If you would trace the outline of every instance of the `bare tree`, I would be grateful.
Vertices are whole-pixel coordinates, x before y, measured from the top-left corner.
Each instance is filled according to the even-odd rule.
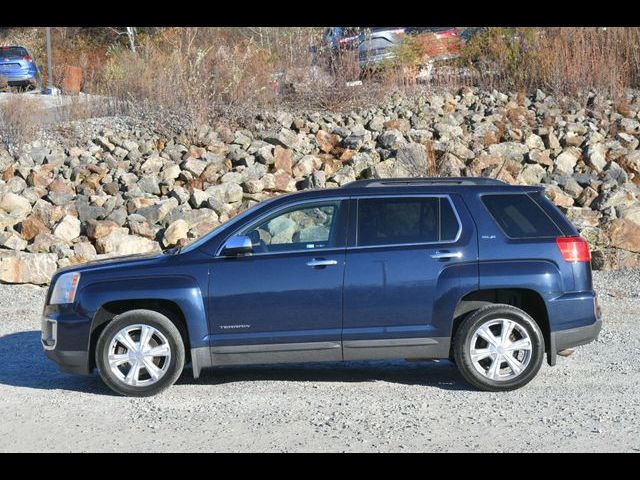
[[[123,35],[127,35],[129,42],[130,48],[133,53],[136,53],[136,43],[135,39],[136,33],[136,27],[125,27],[125,31],[118,30],[118,29],[113,27],[109,27],[109,29],[116,33],[118,36]]]

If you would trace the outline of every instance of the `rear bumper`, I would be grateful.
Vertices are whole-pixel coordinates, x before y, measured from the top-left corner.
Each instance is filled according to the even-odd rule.
[[[557,353],[563,350],[587,344],[593,341],[597,338],[602,327],[602,321],[600,317],[591,325],[553,332],[551,334],[551,340],[554,352]]]
[[[588,303],[581,299],[579,295],[573,296],[568,296],[569,300],[565,302],[564,306],[553,313],[564,321],[558,325],[566,328],[556,329],[551,331],[549,337],[549,345],[547,351],[547,358],[548,364],[552,366],[556,364],[556,356],[560,351],[587,344],[597,339],[602,327],[602,313],[597,301],[597,296],[593,293],[587,295]]]
[[[37,79],[37,74],[33,73],[12,73],[8,72],[4,73],[0,70],[0,76],[4,77],[9,84],[16,83],[35,83]]]

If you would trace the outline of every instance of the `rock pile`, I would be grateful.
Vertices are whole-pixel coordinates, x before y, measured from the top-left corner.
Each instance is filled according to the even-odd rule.
[[[274,195],[304,189],[337,187],[357,179],[405,176],[491,176],[516,184],[545,184],[548,197],[565,212],[592,246],[594,268],[611,268],[640,265],[640,116],[640,92],[630,92],[617,103],[590,93],[577,98],[556,98],[539,91],[530,97],[465,88],[456,93],[434,93],[417,97],[392,97],[383,106],[345,113],[320,112],[259,114],[246,128],[233,131],[225,125],[205,126],[169,136],[157,133],[153,128],[131,118],[104,118],[75,123],[67,127],[67,139],[34,140],[12,155],[0,147],[0,282],[46,284],[56,268],[109,256],[160,251],[186,239],[195,238],[261,200]]]

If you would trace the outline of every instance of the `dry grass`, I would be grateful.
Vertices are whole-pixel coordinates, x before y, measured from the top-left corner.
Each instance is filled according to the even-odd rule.
[[[612,95],[619,95],[624,88],[640,86],[640,52],[637,47],[640,40],[640,28],[633,27],[599,28],[584,27],[540,28],[494,28],[472,39],[463,49],[460,63],[475,70],[477,83],[484,87],[512,90],[523,89],[529,92],[537,88],[555,93],[573,94],[590,89],[606,92]]]
[[[30,140],[40,126],[38,119],[38,110],[32,99],[22,95],[6,94],[0,101],[0,143],[4,145],[11,153],[15,152],[20,145]]]
[[[310,47],[321,45],[322,28],[291,27],[201,28],[140,28],[137,55],[130,52],[125,38],[108,28],[54,27],[53,31],[54,61],[53,84],[60,84],[66,66],[80,66],[83,71],[83,91],[109,96],[113,101],[109,108],[111,113],[133,113],[141,110],[163,120],[178,119],[183,123],[213,122],[217,119],[243,124],[260,111],[286,108],[338,111],[379,104],[398,91],[409,94],[426,89],[448,89],[453,91],[467,85],[517,92],[516,105],[506,113],[508,123],[518,125],[533,120],[523,115],[525,96],[537,88],[556,94],[573,94],[590,89],[604,92],[618,99],[627,87],[640,87],[640,28],[491,28],[471,40],[462,50],[459,60],[441,64],[435,71],[425,67],[425,61],[441,54],[443,45],[435,44],[429,36],[410,38],[399,47],[397,60],[381,69],[361,86],[346,86],[361,75],[356,52],[346,52],[337,59],[330,74],[326,52],[310,53]],[[44,28],[13,28],[0,30],[0,42],[26,45],[41,66],[46,64],[44,52]],[[66,110],[65,119],[84,118],[94,113],[79,101]],[[617,111],[625,116],[631,110],[623,98],[616,105]],[[486,144],[494,143],[504,136],[504,131],[484,139]]]

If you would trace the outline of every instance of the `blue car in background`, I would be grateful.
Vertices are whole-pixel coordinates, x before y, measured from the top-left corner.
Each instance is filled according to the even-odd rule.
[[[9,86],[27,89],[41,89],[41,81],[40,72],[34,60],[26,48],[19,46],[0,46],[0,77],[4,78]]]

